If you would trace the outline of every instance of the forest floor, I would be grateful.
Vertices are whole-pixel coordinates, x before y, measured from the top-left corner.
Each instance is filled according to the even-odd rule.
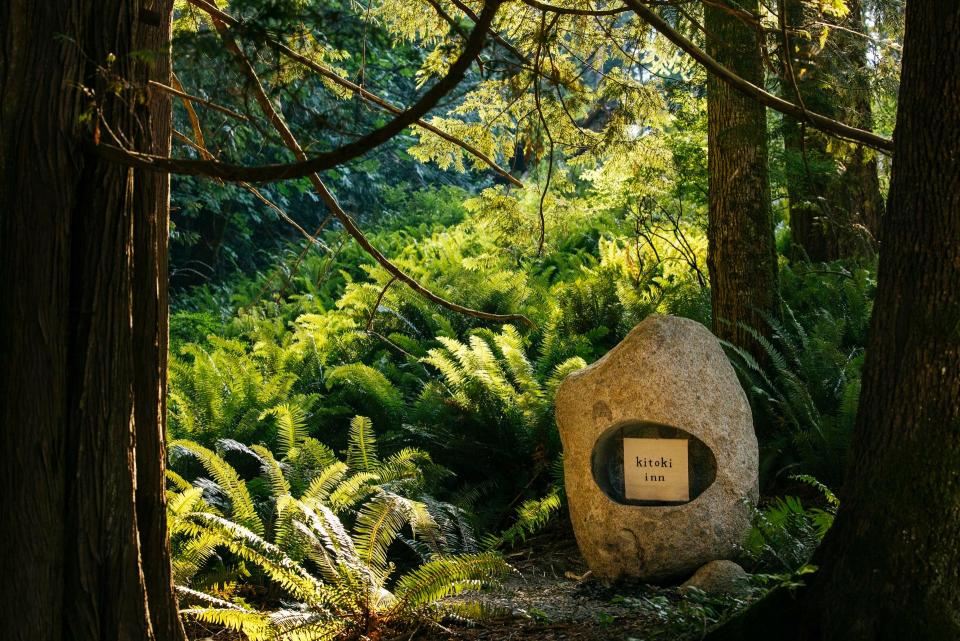
[[[721,613],[746,604],[731,597],[707,597],[703,592],[684,595],[676,588],[651,586],[634,582],[603,583],[593,577],[578,549],[569,523],[554,525],[504,556],[517,572],[505,579],[502,590],[463,597],[468,601],[481,604],[496,615],[478,624],[424,624],[413,630],[386,632],[369,638],[381,641],[680,641],[699,639]],[[188,637],[195,641],[245,641],[245,637],[220,627],[192,623],[187,626]]]
[[[503,591],[485,594],[480,597],[484,604],[504,611],[504,615],[471,627],[461,626],[448,627],[449,633],[440,633],[435,629],[421,631],[411,636],[412,641],[442,640],[485,641],[649,641],[681,638],[684,632],[698,638],[704,629],[681,613],[683,598],[677,589],[622,582],[608,585],[593,579],[568,527],[554,529],[527,541],[523,548],[506,555],[506,560],[518,571],[505,582]]]

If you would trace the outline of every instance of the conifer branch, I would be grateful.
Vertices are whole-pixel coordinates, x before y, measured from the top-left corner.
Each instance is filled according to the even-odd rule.
[[[445,76],[424,93],[417,102],[385,125],[356,140],[331,150],[291,163],[254,166],[239,165],[211,160],[181,159],[138,152],[123,147],[104,144],[95,145],[99,154],[108,160],[148,170],[190,175],[201,175],[230,181],[269,182],[306,177],[314,173],[336,167],[360,156],[389,140],[409,126],[415,124],[447,94],[461,82],[472,61],[482,48],[494,16],[503,0],[487,0],[460,55],[450,66]],[[212,16],[222,12],[206,0],[189,0],[192,4],[207,11]]]
[[[707,69],[707,71],[747,96],[772,109],[806,122],[821,131],[839,138],[859,143],[888,155],[893,153],[893,141],[875,133],[857,128],[808,110],[774,95],[742,78],[723,65],[687,38],[674,29],[661,16],[638,0],[623,0],[627,5],[645,22]]]
[[[356,94],[378,107],[395,115],[401,115],[404,110],[361,86],[339,75],[327,67],[301,54],[280,42],[272,39],[265,39],[265,43],[289,58],[296,61],[330,81]],[[457,146],[477,158],[516,187],[523,187],[523,183],[499,165],[485,153],[463,140],[437,127],[422,119],[418,119],[414,124]],[[232,27],[239,27],[242,23],[224,12],[209,6],[205,0],[187,0]]]
[[[333,214],[360,246],[380,264],[394,278],[402,282],[422,296],[452,311],[468,316],[501,323],[521,322],[530,327],[536,326],[529,318],[520,314],[497,314],[469,308],[450,301],[432,292],[402,270],[377,249],[343,209],[317,173],[310,173],[308,177],[315,190]],[[215,14],[210,14],[214,25],[226,47],[236,59],[242,71],[250,81],[256,101],[285,144],[302,163],[307,157],[302,148],[280,113],[275,109],[250,61],[230,34],[225,23]],[[193,2],[204,2],[204,0],[189,0]]]

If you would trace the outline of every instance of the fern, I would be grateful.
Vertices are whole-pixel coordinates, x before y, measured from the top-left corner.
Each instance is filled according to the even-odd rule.
[[[338,385],[348,387],[361,396],[360,402],[365,406],[379,408],[386,417],[400,416],[404,408],[403,397],[399,391],[382,373],[362,363],[353,363],[333,368],[327,373],[326,382],[328,389]]]
[[[500,586],[499,581],[512,570],[499,555],[489,552],[448,558],[439,558],[423,565],[400,578],[397,582],[395,592],[397,599],[396,610],[414,610],[425,607],[432,607],[443,599],[460,594],[467,590],[476,590]]]
[[[489,548],[494,548],[504,544],[512,546],[519,542],[525,541],[526,537],[541,529],[560,508],[562,504],[559,487],[555,485],[543,498],[527,500],[517,508],[515,523],[498,536],[488,536],[483,543]]]
[[[826,501],[826,509],[806,508],[799,498],[791,496],[775,499],[769,506],[755,511],[753,527],[746,544],[746,550],[758,563],[779,571],[797,572],[808,563],[814,551],[831,527],[839,504],[839,499],[824,485],[809,475],[798,475],[793,478],[816,489]]]
[[[264,526],[255,509],[252,499],[245,483],[231,466],[214,452],[195,443],[183,440],[178,440],[170,443],[168,448],[173,452],[181,451],[196,458],[213,478],[214,482],[224,491],[230,501],[231,511],[231,518],[238,524],[258,534],[263,535]]]
[[[339,461],[327,467],[323,470],[312,480],[302,496],[303,500],[313,502],[324,503],[327,499],[330,493],[338,484],[346,473],[348,466],[344,463]]]
[[[358,513],[353,538],[361,562],[380,577],[385,577],[390,569],[387,564],[387,549],[396,539],[402,527],[408,523],[407,512],[401,509],[397,497],[382,492],[363,505]]]
[[[284,496],[290,494],[291,487],[285,476],[281,465],[274,457],[271,451],[261,445],[254,445],[249,448],[256,456],[260,462],[262,472],[269,482],[274,498],[279,498]]]
[[[808,326],[804,326],[789,305],[784,305],[784,321],[768,318],[771,340],[754,328],[744,328],[762,347],[767,358],[765,369],[748,353],[728,343],[724,344],[750,395],[760,438],[772,455],[765,458],[762,473],[767,483],[789,470],[805,472],[832,482],[840,482],[856,413],[863,351],[861,346],[845,344],[846,327],[854,320],[822,308],[806,319]]]
[[[510,568],[494,553],[449,557],[450,539],[471,540],[454,507],[424,496],[421,501],[386,490],[382,484],[421,478],[418,464],[430,461],[424,453],[408,447],[380,463],[369,457],[365,459],[371,470],[348,474],[348,464],[338,461],[318,472],[299,499],[291,495],[291,485],[285,476],[293,467],[259,444],[249,447],[223,438],[221,448],[256,458],[269,484],[276,518],[271,530],[274,541],[233,520],[243,483],[236,471],[218,455],[192,442],[171,442],[171,455],[176,463],[184,451],[199,460],[232,500],[229,519],[203,500],[205,481],[197,478],[195,486],[182,488],[183,477],[172,475],[168,514],[174,557],[174,574],[184,599],[198,604],[183,610],[184,616],[238,631],[252,639],[336,639],[358,632],[370,633],[364,622],[377,621],[379,626],[402,625],[403,621],[420,618],[483,616],[485,610],[478,605],[437,603],[441,599],[470,590],[493,587]],[[197,582],[206,563],[224,555],[256,569],[296,601],[277,611],[263,612],[251,608],[246,602],[200,592],[184,584]],[[429,548],[427,563],[398,579],[393,593],[385,587],[395,568],[387,553],[408,526],[416,544]],[[334,511],[359,504],[349,531]],[[372,426],[365,426],[365,437],[372,438]],[[320,578],[315,577],[304,564],[307,560]],[[250,576],[244,569],[237,576]]]
[[[373,432],[372,423],[369,418],[361,416],[355,416],[350,423],[348,448],[347,453],[347,461],[351,468],[363,472],[372,472],[378,463],[375,434]]]
[[[307,436],[306,422],[307,418],[306,411],[300,404],[284,402],[272,407],[262,412],[259,417],[260,421],[269,416],[276,418],[278,450],[284,456],[290,450],[298,446]]]

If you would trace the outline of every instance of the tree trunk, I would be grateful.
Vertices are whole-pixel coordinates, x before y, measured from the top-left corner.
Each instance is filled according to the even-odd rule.
[[[875,153],[861,146],[832,139],[789,116],[784,116],[783,125],[788,194],[790,202],[790,227],[795,256],[819,262],[873,254],[878,240],[879,222],[883,208]],[[866,66],[867,40],[859,34],[864,26],[860,0],[847,0],[848,15],[836,21],[823,47],[816,43],[823,28],[814,24],[814,20],[831,21],[828,16],[809,13],[803,0],[783,0],[782,9],[785,17],[787,53],[782,54],[781,86],[784,98],[802,104],[811,111],[869,130],[873,127],[870,87]]]
[[[812,562],[821,568],[807,587],[792,595],[779,591],[712,635],[713,639],[820,639],[853,641],[898,640],[940,641],[960,638],[960,360],[960,70],[960,3],[942,3],[937,0],[911,0],[907,7],[905,42],[889,202],[882,224],[884,243],[880,259],[878,286],[850,464],[837,521]]]
[[[764,333],[769,328],[763,314],[775,314],[778,298],[777,260],[770,202],[765,107],[712,76],[708,80],[708,160],[709,182],[708,267],[710,273],[714,332],[719,336],[747,349],[763,361],[763,351],[742,324]],[[763,68],[756,30],[745,24],[729,12],[710,4],[704,8],[708,51],[716,60],[747,80],[759,86],[763,86]],[[758,0],[736,2],[736,7],[758,14]]]
[[[132,171],[100,160],[87,141],[114,131],[138,148],[166,154],[170,141],[170,106],[167,97],[146,91],[148,78],[169,84],[171,0],[61,0],[41,3],[13,0],[0,6],[0,85],[2,89],[0,199],[0,349],[5,364],[0,369],[0,469],[0,509],[5,516],[6,547],[0,563],[0,600],[16,612],[3,615],[0,632],[2,639],[184,639],[173,592],[165,516],[163,436],[167,339],[166,250],[169,183],[165,176]]]

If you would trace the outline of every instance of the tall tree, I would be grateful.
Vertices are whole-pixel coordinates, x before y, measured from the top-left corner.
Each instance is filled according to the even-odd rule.
[[[166,97],[147,91],[148,79],[169,84],[171,0],[61,0],[38,3],[14,0],[0,5],[0,90],[2,97],[0,123],[0,351],[6,364],[0,368],[0,510],[5,516],[5,551],[0,560],[0,601],[18,610],[0,622],[0,638],[40,640],[183,639],[172,582],[165,518],[164,450],[165,387],[168,178],[103,161],[88,141],[115,134],[138,148],[167,155],[170,143],[170,105]]]
[[[767,325],[764,314],[776,312],[778,294],[777,262],[770,197],[765,107],[711,74],[708,80],[708,161],[709,183],[708,266],[710,274],[714,333],[762,357],[762,350],[743,325],[762,331]],[[737,13],[743,10],[757,16],[759,9],[759,0],[748,0],[732,3],[723,0],[704,5],[708,52],[715,60],[754,85],[763,86],[764,71],[756,29]]]
[[[808,586],[795,594],[780,590],[714,634],[712,639],[813,639],[867,641],[911,639],[931,641],[960,638],[960,365],[960,153],[960,43],[954,35],[960,27],[960,3],[934,0],[912,0],[907,6],[905,41],[889,200],[881,225],[883,241],[873,317],[850,465],[836,522],[812,562],[820,567]]]
[[[875,153],[860,145],[831,139],[797,118],[784,115],[783,132],[787,163],[787,185],[790,204],[790,230],[796,253],[816,262],[846,257],[871,255],[875,248],[883,206]],[[784,98],[802,104],[805,108],[863,129],[871,129],[873,125],[869,76],[867,72],[867,38],[863,35],[864,23],[860,0],[846,0],[847,13],[841,16],[824,14],[805,0],[781,0],[781,84]]]

